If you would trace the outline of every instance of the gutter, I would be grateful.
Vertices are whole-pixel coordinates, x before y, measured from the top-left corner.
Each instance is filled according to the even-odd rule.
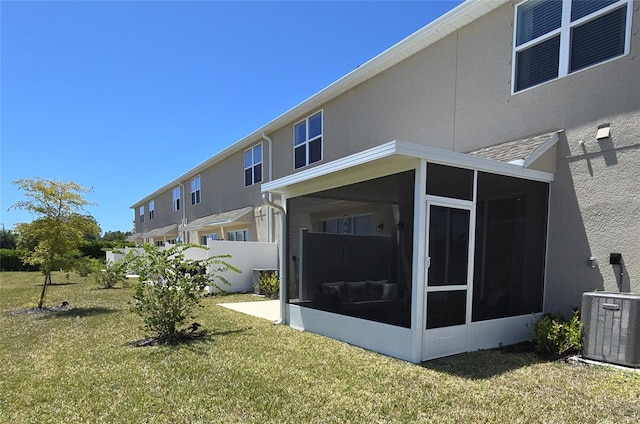
[[[268,159],[267,163],[268,173],[268,182],[272,182],[272,172],[273,160],[272,147],[273,143],[271,138],[263,131],[261,134],[261,138],[267,141],[268,145]],[[273,224],[274,226],[273,217],[273,212],[270,208],[267,218],[268,232],[268,242],[272,242],[274,237],[273,230]],[[268,192],[268,200],[267,204],[273,203],[272,194]],[[263,159],[264,157],[264,148],[263,150]]]
[[[280,319],[273,323],[276,324],[286,324],[286,299],[285,280],[286,282],[285,251],[284,241],[286,238],[285,231],[286,231],[285,227],[286,211],[283,206],[277,204],[270,199],[270,193],[266,192],[261,195],[265,203],[277,211],[276,213],[280,216],[280,231],[279,254],[279,286],[280,308]]]

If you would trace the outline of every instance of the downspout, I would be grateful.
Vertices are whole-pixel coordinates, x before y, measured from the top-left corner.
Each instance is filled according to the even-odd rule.
[[[267,136],[265,132],[262,132],[261,137],[268,142],[268,159],[267,163],[268,175],[268,182],[272,181],[272,139]],[[273,224],[274,226],[273,217],[273,211],[270,209],[267,217],[268,233],[268,242],[273,242]],[[268,199],[267,205],[273,203],[271,193],[267,193]]]
[[[181,191],[181,196],[180,198],[181,204],[180,206],[182,210],[182,243],[185,244],[187,243],[186,236],[186,232],[184,229],[186,225],[186,211],[185,192],[185,188],[183,184],[179,182],[178,183],[179,187],[180,185]]]
[[[264,202],[271,207],[275,209],[280,217],[280,228],[279,251],[279,285],[280,307],[280,319],[273,324],[286,324],[286,290],[285,283],[287,280],[286,276],[285,255],[285,250],[284,241],[286,240],[285,227],[286,211],[283,206],[277,204],[270,199],[270,193],[263,193],[262,196]]]

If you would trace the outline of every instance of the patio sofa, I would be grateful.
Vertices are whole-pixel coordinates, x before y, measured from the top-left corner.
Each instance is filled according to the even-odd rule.
[[[319,285],[319,292],[315,298],[316,305],[321,309],[343,313],[362,311],[370,310],[388,306],[399,302],[397,286],[396,284],[387,280],[379,280],[377,281],[368,280],[364,281],[348,282],[343,281],[329,282],[324,282]]]

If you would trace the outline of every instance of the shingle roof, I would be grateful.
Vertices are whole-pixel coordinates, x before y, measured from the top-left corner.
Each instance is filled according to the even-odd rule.
[[[470,155],[506,162],[511,162],[520,160],[524,160],[551,138],[559,132],[557,131],[550,132],[516,140],[506,142],[468,152],[469,156]]]
[[[186,225],[183,229],[188,231],[191,230],[196,230],[202,228],[225,224],[237,221],[244,216],[253,211],[253,207],[251,206],[233,210],[215,214],[195,219]]]

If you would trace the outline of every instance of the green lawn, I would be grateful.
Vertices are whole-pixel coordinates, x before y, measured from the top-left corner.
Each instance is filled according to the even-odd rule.
[[[46,305],[58,305],[66,299],[72,310],[48,315],[18,315],[6,313],[36,304],[42,278],[39,273],[0,273],[0,422],[13,423],[81,422],[130,423],[223,423],[246,422],[271,423],[405,423],[490,422],[603,423],[640,422],[640,374],[599,367],[543,361],[531,353],[482,351],[415,365],[373,353],[334,340],[280,326],[217,306],[219,302],[255,300],[253,295],[235,295],[206,299],[197,319],[210,335],[186,345],[129,348],[125,343],[143,338],[138,317],[127,311],[132,289],[99,290],[91,279],[55,274]]]

